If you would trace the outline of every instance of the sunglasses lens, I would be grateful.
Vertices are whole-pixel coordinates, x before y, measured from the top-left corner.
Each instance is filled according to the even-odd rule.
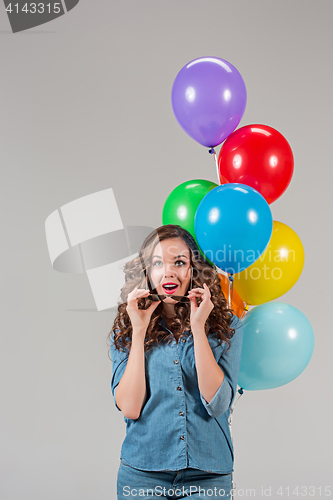
[[[168,297],[170,297],[166,295],[150,294],[147,298],[152,301],[162,301]],[[188,297],[184,296],[170,296],[174,301],[179,302],[184,302],[182,303],[190,302],[190,300]]]
[[[163,300],[162,296],[160,297],[159,295],[155,294],[149,294],[147,298],[152,301],[156,301]]]
[[[172,299],[178,302],[182,302],[185,303],[190,301],[190,299],[188,297],[184,296],[171,296]]]

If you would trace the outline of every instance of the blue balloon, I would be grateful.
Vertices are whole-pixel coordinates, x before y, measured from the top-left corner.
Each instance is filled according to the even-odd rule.
[[[203,198],[197,209],[194,222],[196,238],[201,249],[207,258],[225,272],[234,274],[243,271],[259,258],[265,250],[271,238],[273,226],[273,221],[270,208],[264,197],[252,187],[238,183],[229,183],[214,188]]]
[[[275,388],[285,385],[300,375],[308,364],[312,356],[314,348],[314,334],[311,324],[304,314],[296,308],[285,303],[277,302],[269,302],[256,307],[246,314],[242,320],[244,328],[241,361],[238,385],[247,390],[258,390]]]

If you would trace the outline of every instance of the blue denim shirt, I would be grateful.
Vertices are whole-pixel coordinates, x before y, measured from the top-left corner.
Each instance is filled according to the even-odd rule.
[[[193,338],[190,331],[184,332],[177,345],[175,338],[171,343],[163,342],[145,352],[145,369],[147,389],[147,399],[138,419],[134,420],[123,417],[127,425],[126,434],[121,450],[121,460],[131,467],[147,471],[171,470],[175,471],[189,467],[201,470],[227,474],[232,472],[234,456],[228,421],[231,406],[237,391],[237,383],[240,365],[243,333],[243,325],[237,316],[233,316],[232,327],[236,331],[231,340],[231,346],[227,353],[228,344],[220,341],[216,335],[208,334],[208,340],[215,358],[224,373],[224,380],[209,405],[205,400],[199,390],[195,362]],[[129,353],[116,350],[111,339],[111,357],[113,369],[111,388],[116,405],[116,389],[125,370]],[[172,335],[163,318],[159,324]]]

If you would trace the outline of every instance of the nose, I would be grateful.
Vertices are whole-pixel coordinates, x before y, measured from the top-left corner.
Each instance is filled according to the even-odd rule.
[[[165,278],[170,277],[168,278],[177,277],[177,272],[176,272],[174,267],[173,264],[166,264],[165,266],[164,275],[165,273]]]

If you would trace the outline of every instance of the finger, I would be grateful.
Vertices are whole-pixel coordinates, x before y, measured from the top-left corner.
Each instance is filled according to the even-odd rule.
[[[198,306],[196,297],[190,297],[191,311],[197,310],[199,306]]]
[[[197,298],[201,299],[201,302],[199,306],[197,307],[205,307],[207,303],[211,302],[210,298],[211,299],[209,291],[204,290],[203,293],[194,293],[191,297],[189,293],[189,295],[190,301],[192,298],[196,300]]]
[[[202,298],[204,296],[205,292],[204,290],[200,291],[194,291],[190,290],[192,291],[188,293],[189,298],[190,297],[197,297]]]
[[[209,288],[206,284],[205,282],[203,286],[204,286],[205,297],[209,298],[211,297],[211,293]]]
[[[136,288],[131,292],[129,293],[128,297],[132,297],[133,298],[138,297],[144,295],[151,292],[148,291],[150,290]]]
[[[131,292],[129,293],[127,303],[131,302],[133,303],[138,299],[149,295],[149,290],[136,288]]]
[[[194,296],[199,297],[203,296],[204,292],[204,290],[200,291],[191,291],[187,294],[190,296]]]

